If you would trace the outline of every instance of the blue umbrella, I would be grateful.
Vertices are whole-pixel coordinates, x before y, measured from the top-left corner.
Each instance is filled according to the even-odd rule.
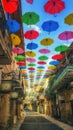
[[[18,68],[22,69],[26,69],[26,66],[21,66]]]
[[[19,29],[20,31],[20,25],[16,20],[12,20],[8,19],[6,22],[7,29],[8,29],[11,34],[17,32]]]
[[[38,45],[35,43],[32,42],[27,45],[27,49],[33,50],[34,49],[38,48]]]
[[[56,60],[57,61],[52,60],[54,61],[50,61],[49,64],[54,65],[55,65],[55,66],[59,64],[60,62]]]
[[[42,26],[43,30],[49,32],[56,31],[59,27],[59,26],[58,22],[50,20],[51,21],[47,21],[42,24]]]
[[[36,67],[39,69],[45,69],[43,68],[45,67],[41,66]]]

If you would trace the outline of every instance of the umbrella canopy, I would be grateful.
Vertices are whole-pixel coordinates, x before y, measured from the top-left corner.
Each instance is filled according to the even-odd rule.
[[[2,0],[3,4],[4,10],[10,14],[14,13],[18,8],[18,0]]]
[[[17,55],[16,57],[15,55],[15,60],[19,61],[23,61],[25,58],[25,56],[21,55]]]
[[[29,68],[27,69],[29,70],[34,70],[36,69],[31,67]]]
[[[49,49],[40,49],[39,52],[43,54],[47,54],[51,52],[50,51]]]
[[[17,65],[21,66],[25,66],[26,64],[26,62],[22,61],[20,61],[16,63]]]
[[[47,63],[43,61],[39,61],[38,64],[43,65],[45,65]]]
[[[48,58],[48,57],[44,55],[42,56],[41,56],[37,59],[42,60],[47,60]]]
[[[33,0],[26,0],[27,3],[32,4],[33,2]]]
[[[21,39],[19,38],[20,37],[15,34],[11,34],[10,37],[11,35],[11,40],[13,45],[18,46],[16,45],[20,45],[21,41]]]
[[[26,58],[27,61],[31,63],[36,62],[36,59],[34,58]]]
[[[33,30],[28,30],[30,31],[27,31],[24,35],[25,38],[30,40],[35,39],[39,36],[39,33],[37,31]]]
[[[55,70],[56,68],[56,66],[48,66],[48,69],[51,70]]]
[[[44,6],[44,7],[45,12],[52,14],[56,14],[61,12],[65,7],[65,3],[63,1],[59,0],[49,0]]]
[[[16,54],[23,54],[24,52],[24,50],[23,49],[19,47],[14,47],[16,48],[12,48],[12,52]]]
[[[73,13],[70,13],[69,15],[64,18],[64,23],[68,24],[69,25],[73,25]]]
[[[52,59],[56,60],[60,60],[64,58],[65,57],[61,54],[56,54],[52,56]]]
[[[20,66],[20,69],[26,69],[26,66]]]
[[[39,66],[36,68],[40,69],[44,69],[44,66]]]
[[[60,45],[62,46],[57,46],[55,49],[55,51],[59,52],[63,52],[67,50],[68,48],[68,46],[64,45]]]
[[[35,64],[31,63],[33,64],[28,64],[28,66],[36,66],[36,64]]]
[[[60,33],[58,37],[60,40],[66,40],[73,39],[73,31],[65,31],[61,33]]]
[[[38,45],[35,43],[32,42],[27,45],[27,49],[33,50],[34,49],[38,48]]]
[[[12,20],[8,19],[6,22],[7,29],[8,29],[11,34],[16,32],[20,30],[20,25],[16,20]]]
[[[58,22],[51,20],[49,21],[45,21],[42,25],[42,29],[45,31],[49,32],[49,33],[53,31],[56,31],[59,27],[59,26]]]
[[[55,66],[59,64],[60,62],[56,60],[52,60],[54,61],[50,61],[49,64],[51,65],[55,65]]]
[[[54,40],[50,38],[47,38],[43,39],[40,41],[41,45],[45,46],[49,46],[49,45],[53,44]]]
[[[31,57],[35,57],[36,55],[36,53],[34,52],[29,51],[25,52],[27,56]]]
[[[39,20],[39,15],[34,12],[29,12],[25,13],[22,17],[22,22],[23,22],[28,25],[32,25],[37,23]]]

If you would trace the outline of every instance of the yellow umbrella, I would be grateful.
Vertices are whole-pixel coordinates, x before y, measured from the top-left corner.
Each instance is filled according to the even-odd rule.
[[[48,69],[51,70],[55,70],[56,68],[56,66],[48,66]]]
[[[39,72],[43,72],[45,70],[40,69],[36,70]]]
[[[50,38],[46,38],[40,41],[41,45],[45,46],[49,46],[49,45],[53,44],[54,40]]]
[[[12,45],[16,45],[14,46],[20,45],[21,41],[21,39],[19,38],[20,37],[15,34],[11,34],[11,37]]]
[[[28,52],[25,52],[27,56],[31,57],[35,57],[37,55],[35,53],[31,51],[26,51]]]
[[[65,16],[64,23],[71,25],[73,25],[73,13],[69,14],[66,18]]]

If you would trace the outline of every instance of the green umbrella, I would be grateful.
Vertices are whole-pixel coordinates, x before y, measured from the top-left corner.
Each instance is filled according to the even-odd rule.
[[[36,64],[35,64],[31,63],[33,64],[28,64],[28,66],[36,66]]]
[[[37,76],[42,76],[42,74],[37,74]]]
[[[47,60],[48,58],[49,57],[42,55],[44,56],[41,56],[37,59],[42,60]]]
[[[23,61],[25,58],[25,56],[21,55],[17,55],[16,57],[15,55],[15,60],[19,61]]]
[[[23,22],[28,25],[32,25],[37,23],[39,20],[39,15],[34,12],[29,12],[25,13],[22,17],[22,22]]]
[[[68,48],[68,46],[64,45],[60,45],[62,46],[57,46],[55,49],[55,51],[59,52],[63,52],[67,50]]]

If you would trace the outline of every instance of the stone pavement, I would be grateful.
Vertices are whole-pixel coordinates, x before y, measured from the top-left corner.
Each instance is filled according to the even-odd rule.
[[[64,130],[73,130],[73,127],[68,125],[64,123],[54,119],[54,118],[47,116],[43,114],[33,113],[29,114],[31,113],[26,113],[26,115],[24,116],[30,116],[28,115],[32,116],[36,115],[39,116],[43,116],[50,121],[55,124],[62,128]],[[16,125],[12,126],[14,127],[9,130],[20,130],[20,127],[22,123],[23,122],[25,117],[24,118],[23,118],[19,121],[18,121]]]

